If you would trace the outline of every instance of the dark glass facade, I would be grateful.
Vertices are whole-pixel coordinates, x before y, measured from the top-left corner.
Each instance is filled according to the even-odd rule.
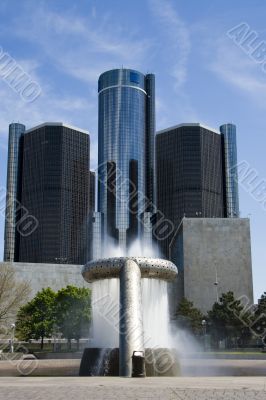
[[[158,209],[168,219],[173,222],[176,229],[177,229],[183,217],[197,218],[224,217],[223,175],[222,146],[221,135],[217,132],[210,129],[199,124],[182,124],[182,125],[167,129],[158,133],[156,137],[157,181],[157,203]],[[169,237],[159,243],[165,257],[169,256],[169,247],[175,232],[173,232]]]
[[[238,180],[237,157],[237,148],[236,129],[236,125],[228,123],[221,126],[220,130],[222,137],[223,142],[224,164],[224,171],[225,205],[225,213],[226,217],[231,218],[239,218],[239,197]]]
[[[154,188],[154,147],[155,125],[155,79],[153,74],[145,75],[137,71],[128,69],[116,69],[104,73],[100,76],[98,84],[99,104],[98,155],[98,176],[99,180],[98,193],[98,211],[103,215],[103,235],[108,235],[123,248],[127,248],[130,242],[140,234],[141,230],[140,223],[142,214],[148,207],[149,202],[153,202]],[[129,209],[134,206],[134,215]],[[132,198],[134,192],[134,205]]]
[[[25,125],[18,123],[13,123],[9,125],[8,163],[7,168],[7,182],[6,205],[5,230],[4,237],[4,261],[10,262],[14,262],[18,261],[19,244],[20,236],[18,227],[18,223],[21,218],[21,184],[23,153],[23,140],[25,129]]]
[[[96,191],[95,193],[96,187],[96,176],[95,172],[91,171],[90,170],[89,189],[89,210],[88,231],[88,252],[87,261],[89,261],[93,259],[94,251],[94,242],[93,244],[94,237],[93,232],[95,220],[94,216],[95,212],[95,199]]]
[[[90,200],[89,198],[90,211],[93,212],[95,211],[95,199],[96,191],[95,193],[96,187],[96,179],[95,172],[90,171],[90,178],[89,182],[90,192]]]
[[[155,204],[156,195],[155,174],[155,128],[156,130],[155,121],[155,76],[152,74],[147,74],[145,78],[145,82],[147,95],[146,100],[146,137],[145,152],[146,174],[146,197],[148,203],[146,209],[147,212],[153,212],[153,208],[152,204]]]
[[[20,238],[19,262],[46,263],[83,264],[88,260],[88,223],[89,217],[90,179],[89,162],[90,140],[88,134],[75,128],[60,124],[51,124],[47,123],[26,132],[24,136],[23,170],[22,185],[22,204],[39,221],[39,226],[30,236]]]

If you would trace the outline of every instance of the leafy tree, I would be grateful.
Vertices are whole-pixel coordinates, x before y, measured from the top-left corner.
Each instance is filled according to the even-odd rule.
[[[37,293],[35,297],[29,302],[19,310],[17,317],[16,335],[22,340],[26,340],[33,339],[37,340],[41,339],[41,349],[43,349],[43,343],[45,337],[51,337],[53,330],[55,322],[55,307],[56,293],[49,287]]]
[[[257,308],[254,314],[254,318],[252,326],[252,331],[257,335],[255,336],[260,336],[263,342],[263,345],[266,346],[266,292],[264,292],[259,301],[258,304]]]
[[[193,332],[194,334],[198,334],[202,333],[202,321],[204,320],[204,316],[200,310],[195,307],[194,306],[193,302],[192,302],[185,298],[183,298],[180,302],[177,308],[175,315],[175,317],[177,321],[181,325]]]
[[[211,332],[215,340],[218,341],[226,339],[231,340],[242,337],[247,335],[247,326],[249,325],[250,317],[251,317],[249,312],[244,310],[244,308],[240,300],[236,300],[233,293],[229,291],[229,292],[222,294],[221,298],[219,303],[215,302],[212,308],[212,310],[208,312],[208,320],[211,327]]]
[[[16,316],[19,309],[28,299],[30,292],[30,287],[29,282],[16,280],[15,269],[9,265],[5,263],[1,265],[0,272],[0,325],[5,324],[15,320]]]
[[[264,292],[264,293],[261,297],[259,301],[257,309],[255,313],[257,315],[261,315],[262,313],[266,314],[266,292]]]
[[[66,339],[68,339],[69,348],[71,348],[71,339],[77,340],[77,346],[79,350],[79,339],[84,335],[88,335],[89,327],[91,319],[91,290],[86,288],[80,288],[70,285],[58,291],[56,298],[56,321],[59,330]]]

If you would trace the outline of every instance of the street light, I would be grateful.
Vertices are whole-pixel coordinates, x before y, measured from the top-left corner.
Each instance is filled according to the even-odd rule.
[[[203,334],[206,335],[206,327],[207,323],[206,320],[202,320]]]
[[[11,327],[11,332],[10,347],[10,352],[13,353],[14,353],[14,346],[15,330],[16,326],[15,323],[13,323],[9,326]]]
[[[207,326],[207,322],[204,318],[201,323],[202,325],[203,332],[203,336],[204,350],[206,350],[206,340]]]
[[[215,272],[216,278],[214,284],[214,285],[216,289],[216,295],[217,303],[219,303],[219,294],[218,287],[219,283],[218,278],[218,273],[217,269],[216,260],[214,260]]]

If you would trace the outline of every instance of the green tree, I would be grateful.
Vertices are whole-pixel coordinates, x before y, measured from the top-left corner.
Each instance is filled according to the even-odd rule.
[[[79,350],[79,340],[82,336],[86,336],[88,335],[91,318],[91,290],[86,288],[79,288],[70,285],[58,291],[56,298],[56,321],[58,329],[68,341],[69,349],[71,348],[71,339],[75,339],[77,342],[77,346]]]
[[[45,338],[51,337],[54,328],[55,320],[55,307],[56,293],[49,287],[37,293],[35,297],[29,302],[25,306],[21,307],[18,313],[17,318],[16,333],[17,337],[22,340],[26,340],[33,339],[37,340],[41,339],[41,349],[43,349],[43,343]]]
[[[185,298],[183,298],[180,302],[177,308],[175,315],[175,317],[178,323],[195,334],[201,334],[203,329],[202,324],[203,319],[204,321],[204,316],[202,312],[194,306],[193,302],[192,302]]]
[[[247,336],[247,331],[250,332],[247,328],[250,322],[251,315],[250,312],[244,310],[244,308],[240,300],[235,299],[233,292],[229,291],[229,292],[222,294],[221,298],[219,303],[215,302],[213,306],[211,311],[208,312],[208,321],[210,325],[210,329],[213,339],[217,342],[225,339],[228,341],[239,339]]]
[[[264,292],[259,301],[256,310],[255,310],[253,323],[251,328],[252,328],[253,333],[255,333],[257,337],[259,336],[262,340],[263,341],[263,345],[266,346],[266,292]]]
[[[255,313],[257,315],[266,314],[266,292],[263,293],[258,303],[258,305],[257,309]]]

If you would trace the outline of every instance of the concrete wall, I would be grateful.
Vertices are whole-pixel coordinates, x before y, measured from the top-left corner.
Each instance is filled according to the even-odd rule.
[[[49,287],[55,291],[57,291],[62,288],[68,285],[73,285],[79,287],[91,287],[83,278],[81,274],[82,266],[78,265],[55,264],[23,263],[5,263],[6,264],[10,264],[15,270],[17,279],[29,281],[32,289],[31,296],[32,298],[39,291],[43,288]],[[0,262],[0,268],[4,264]]]
[[[196,218],[185,218],[177,233],[173,242],[172,251],[172,261],[176,263],[180,273],[174,285],[171,290],[172,304],[172,312],[177,305],[179,300],[184,296],[193,302],[195,306],[199,308],[204,312],[210,310],[213,304],[217,299],[217,289],[218,287],[218,296],[229,291],[233,291],[236,297],[247,296],[251,303],[253,303],[253,289],[250,234],[250,224],[248,219],[228,218],[229,219],[211,218],[206,219]],[[217,275],[218,284],[217,288],[214,284],[216,281],[216,271]]]

